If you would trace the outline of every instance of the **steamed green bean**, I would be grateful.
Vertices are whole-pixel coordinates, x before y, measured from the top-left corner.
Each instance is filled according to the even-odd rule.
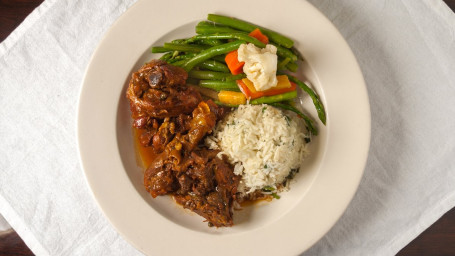
[[[202,51],[197,55],[191,59],[186,62],[182,67],[187,71],[190,71],[194,67],[200,63],[213,57],[219,55],[227,53],[234,50],[238,49],[241,44],[245,43],[245,41],[240,40],[236,40],[238,41],[235,41],[220,45],[212,47]]]
[[[207,20],[226,25],[233,28],[247,32],[250,32],[257,28],[259,28],[263,34],[264,34],[272,41],[287,48],[291,48],[294,43],[292,40],[287,37],[269,29],[264,28],[248,22],[231,17],[221,15],[213,14],[208,14]]]

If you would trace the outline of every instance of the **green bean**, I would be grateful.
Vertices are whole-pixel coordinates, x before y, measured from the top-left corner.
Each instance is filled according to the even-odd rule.
[[[242,73],[243,74],[233,75],[229,76],[224,78],[224,79],[221,80],[225,81],[233,81],[241,79],[246,78],[246,74]]]
[[[176,40],[172,40],[171,43],[176,44],[187,44],[187,39],[174,39]]]
[[[289,92],[277,95],[271,96],[267,96],[259,98],[254,99],[250,101],[249,100],[249,104],[254,105],[266,104],[270,104],[284,101],[292,99],[297,97],[297,95],[296,91],[291,91],[293,92]],[[238,107],[238,105],[230,104],[223,103],[218,101],[215,101],[216,104],[221,105],[232,107]]]
[[[199,26],[208,26],[223,27],[227,27],[227,26],[222,24],[209,21],[205,20],[201,21],[196,25]]]
[[[169,50],[175,51],[190,52],[200,52],[208,48],[208,47],[201,45],[192,45],[186,44],[168,43],[164,43],[164,45],[163,47]]]
[[[290,80],[295,83],[312,98],[313,103],[316,109],[319,118],[324,125],[326,124],[326,118],[325,109],[318,95],[309,87],[304,83],[296,78],[296,77],[289,75],[287,75],[289,79]]]
[[[277,47],[277,55],[285,58],[287,57],[291,59],[291,61],[296,61],[298,57],[290,50],[279,45],[273,44],[271,44]]]
[[[152,53],[163,53],[171,51],[173,51],[166,48],[158,46],[159,47],[152,47],[151,50]]]
[[[238,32],[240,31],[227,27],[222,27],[206,25],[198,25],[197,27],[196,25],[195,32],[198,34],[212,34],[219,33],[234,32]]]
[[[190,84],[192,85],[197,85],[199,82],[199,80],[194,78],[187,78],[186,83],[186,84],[190,85]],[[193,86],[195,87],[197,86]]]
[[[236,108],[240,105],[232,104],[224,103],[217,100],[215,100],[214,103],[216,103],[218,105],[226,107]]]
[[[176,61],[170,64],[172,64],[172,65],[181,67],[183,67],[181,66],[185,64],[187,60],[183,59],[181,60]]]
[[[221,40],[211,39],[206,39],[204,40],[200,40],[200,43],[203,44],[212,46],[219,45],[223,43]],[[188,40],[192,38],[188,38],[184,39],[176,39],[171,41],[172,44],[183,44],[185,45],[190,43],[192,42]]]
[[[192,42],[204,39],[237,39],[252,43],[256,46],[262,48],[263,48],[267,45],[257,39],[248,35],[247,33],[241,32],[232,32],[228,33],[222,33],[212,34],[198,35],[188,39],[188,42]],[[287,57],[291,59],[292,61],[296,61],[297,60],[297,56],[290,50],[281,46],[275,44],[273,45],[277,47],[277,55],[285,58]]]
[[[223,63],[219,62],[215,60],[207,60],[197,65],[200,67],[209,70],[213,71],[228,72],[226,73],[230,72],[227,66]]]
[[[160,60],[163,60],[168,62],[169,60],[170,59],[171,59],[174,53],[172,52],[168,52],[166,53],[160,57]]]
[[[289,110],[295,113],[299,116],[305,121],[307,128],[310,132],[312,134],[316,136],[318,133],[317,129],[314,125],[313,120],[304,114],[296,108],[293,106],[287,103],[283,103],[279,102],[281,103],[270,103],[270,105],[287,110]]]
[[[223,41],[216,39],[202,39],[201,38],[200,43],[205,45],[214,46],[223,44]]]
[[[226,77],[233,76],[229,73],[221,72],[208,71],[192,70],[188,72],[188,76],[192,78],[202,79],[209,80],[215,79],[216,80],[222,80],[226,78]]]
[[[225,59],[226,56],[224,54],[222,55],[215,56],[211,59],[213,59],[217,61],[224,63],[226,62]]]
[[[179,55],[172,58],[173,61],[183,60],[187,60],[197,55],[197,53],[186,53],[188,54]]]
[[[298,64],[297,64],[294,62],[289,62],[288,64],[287,62],[286,69],[287,69],[292,72],[294,73],[296,72],[298,68]]]
[[[214,100],[218,100],[218,92],[214,91],[214,90],[198,86],[199,85],[191,85],[190,83],[189,87],[192,88],[197,91],[203,96],[207,97]]]
[[[187,72],[191,70],[192,68],[200,63],[213,57],[219,55],[227,53],[234,50],[238,49],[241,44],[242,44],[246,42],[242,40],[238,40],[236,41],[235,41],[220,45],[212,47],[202,51],[197,55],[191,59],[187,61],[188,62],[183,65],[183,67]]]
[[[279,60],[279,62],[277,66],[277,70],[281,70],[285,68],[286,65],[290,62],[290,58],[286,57],[288,58],[286,58],[283,60]]]
[[[279,102],[292,99],[297,97],[297,93],[294,89],[294,91],[284,93],[272,96],[266,96],[254,99],[249,102],[250,104],[254,105],[263,104],[267,104]]]
[[[226,25],[233,28],[247,32],[250,32],[257,28],[259,28],[263,34],[264,34],[272,41],[287,48],[291,48],[294,44],[292,40],[276,32],[238,19],[221,15],[212,14],[208,14],[207,20],[215,22]]]
[[[290,49],[292,51],[294,55],[296,55],[298,59],[303,61],[304,60],[303,56],[299,50],[294,46]]]
[[[258,47],[263,48],[267,45],[263,43],[257,39],[248,35],[248,34],[241,32],[232,32],[230,33],[220,33],[216,34],[198,35],[193,37],[189,39],[189,42],[192,42],[205,39],[235,39],[242,40],[246,42],[252,43]]]
[[[271,186],[266,186],[261,189],[266,192],[271,192],[275,190],[275,188]]]
[[[233,75],[229,73],[210,71],[192,70],[188,73],[189,77],[205,80],[211,80],[230,81],[234,81],[245,78],[246,76],[245,74]]]
[[[200,80],[199,82],[199,86],[211,89],[218,91],[224,90],[231,91],[236,91],[240,92],[240,90],[236,82],[234,81],[230,81],[210,80]]]

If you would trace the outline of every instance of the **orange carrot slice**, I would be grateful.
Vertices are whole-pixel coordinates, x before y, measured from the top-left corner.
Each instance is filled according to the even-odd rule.
[[[243,68],[244,62],[239,62],[238,59],[238,54],[237,50],[236,50],[227,54],[225,58],[226,63],[229,69],[233,75],[237,75],[243,73]]]
[[[268,44],[269,40],[267,36],[262,33],[259,28],[257,28],[248,34],[250,35],[248,36],[254,37],[260,41],[265,44]]]

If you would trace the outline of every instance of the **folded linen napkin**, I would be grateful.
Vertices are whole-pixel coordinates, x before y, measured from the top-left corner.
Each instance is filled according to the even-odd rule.
[[[311,0],[313,4],[331,20],[349,43],[360,64],[368,87],[372,114],[372,138],[369,157],[365,173],[356,196],[341,219],[328,234],[304,255],[392,255],[396,253],[445,212],[455,206],[455,137],[451,135],[454,128],[455,105],[452,99],[455,94],[455,16],[441,0],[364,1],[360,0],[339,1],[323,0]],[[76,116],[77,100],[84,70],[95,48],[108,28],[135,0],[104,0],[94,1],[48,0],[33,12],[0,46],[0,179],[0,212],[35,254],[42,255],[79,254],[88,255],[134,255],[140,253],[123,239],[106,220],[92,198],[83,178],[76,147]]]
[[[0,215],[0,232],[5,231],[11,229],[11,227],[8,223],[3,217],[4,216]]]

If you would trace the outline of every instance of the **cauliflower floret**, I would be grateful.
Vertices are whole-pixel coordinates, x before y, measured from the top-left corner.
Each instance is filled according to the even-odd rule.
[[[240,45],[238,52],[238,60],[245,63],[243,67],[243,70],[249,80],[253,82],[254,86],[257,91],[264,91],[276,86],[278,82],[276,77],[277,65],[277,54],[276,56],[277,48],[273,45],[267,44],[265,48],[258,48],[253,44],[249,43]]]

